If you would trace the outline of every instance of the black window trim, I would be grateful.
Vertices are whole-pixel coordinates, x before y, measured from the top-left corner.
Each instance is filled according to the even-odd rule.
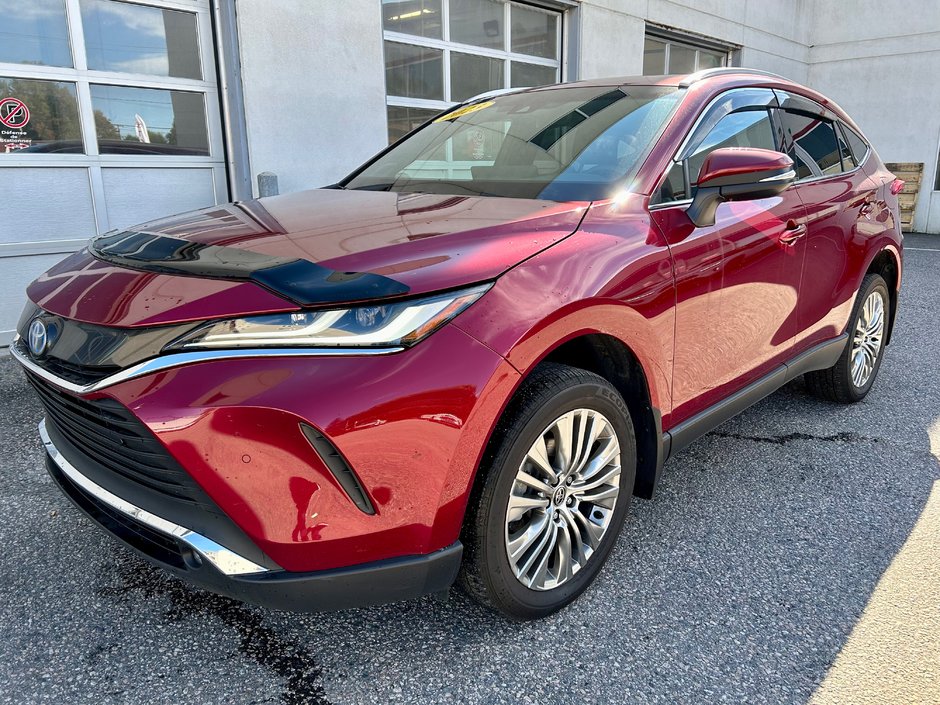
[[[839,172],[834,174],[826,174],[816,175],[797,180],[793,184],[801,184],[820,182],[829,179],[839,178],[847,174],[853,174],[862,168],[872,151],[871,147],[865,140],[861,140],[867,145],[867,150],[864,159],[851,169],[843,169]],[[815,117],[828,122],[832,125],[834,131],[838,129],[836,126],[843,123],[838,117],[832,117],[822,114],[814,114],[803,111],[793,110],[788,111],[781,108],[777,108],[782,112],[791,112],[795,114],[801,114]],[[835,134],[838,142],[839,135]],[[840,164],[841,162],[841,153],[840,155]]]
[[[838,131],[837,125],[850,130],[866,145],[867,151],[861,160],[856,158],[857,164],[853,169],[842,169],[838,174],[822,174],[801,179],[794,182],[796,184],[812,183],[854,173],[863,167],[872,153],[872,148],[868,141],[845,124],[843,120],[831,110],[823,106],[811,98],[795,92],[788,88],[774,89],[778,104],[776,110],[809,116],[828,121],[833,124],[833,129]],[[809,105],[812,110],[794,108],[786,109],[781,99],[781,95],[792,95]],[[851,146],[846,142],[850,150]],[[837,140],[840,135],[836,134]]]
[[[867,160],[872,152],[872,148],[868,141],[850,126],[846,124],[842,119],[836,120],[846,139],[846,142],[856,161],[859,167],[863,165]],[[865,145],[866,150],[861,158],[857,156],[852,148],[851,142],[847,138],[849,133],[855,135],[861,143]]]
[[[659,193],[673,166],[682,162],[687,191],[691,190],[691,180],[686,160],[676,159],[680,155],[685,154],[692,138],[702,122],[707,118],[715,104],[733,92],[758,89],[773,91],[776,105],[764,106],[754,106],[753,110],[761,108],[769,110],[774,123],[784,129],[779,116],[779,112],[790,112],[812,116],[840,125],[842,129],[851,130],[866,146],[866,151],[862,159],[856,159],[857,164],[853,169],[843,170],[836,174],[820,174],[795,181],[794,184],[813,183],[854,173],[862,168],[871,156],[873,150],[869,142],[834,113],[812,99],[797,93],[789,92],[815,107],[815,111],[785,110],[780,103],[780,94],[783,89],[765,88],[761,86],[741,86],[722,91],[711,99],[698,116],[669,161],[649,196],[651,201]],[[648,204],[649,211],[680,206],[687,206],[693,202],[692,196],[683,199]],[[775,141],[778,135],[775,128]],[[778,144],[778,149],[784,145]]]
[[[685,154],[691,141],[699,127],[710,115],[715,105],[733,93],[758,90],[765,90],[772,93],[775,99],[775,104],[760,106],[756,105],[751,108],[744,107],[727,113],[761,109],[771,111],[771,120],[776,119],[771,110],[776,107],[777,97],[773,89],[760,86],[738,86],[722,91],[713,97],[700,112],[692,126],[686,133],[648,197],[652,200],[659,193],[672,168],[676,164],[682,164],[686,183],[686,190],[691,191],[691,176],[688,171],[687,158],[678,160],[679,156]],[[648,210],[657,210],[679,206],[686,206],[692,203],[693,197],[688,197],[683,199],[648,204]]]

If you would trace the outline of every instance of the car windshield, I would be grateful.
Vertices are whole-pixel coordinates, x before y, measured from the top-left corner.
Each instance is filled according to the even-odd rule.
[[[383,190],[397,192],[495,196],[563,201],[604,199],[611,195],[613,185],[633,175],[659,134],[680,96],[675,87],[654,86],[592,87],[578,86],[509,94],[465,104],[439,116],[392,147],[389,151],[342,183],[345,189]]]

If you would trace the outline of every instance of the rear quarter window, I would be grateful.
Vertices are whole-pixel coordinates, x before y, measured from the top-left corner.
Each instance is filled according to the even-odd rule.
[[[870,148],[869,146],[854,130],[844,123],[840,123],[844,135],[853,154],[856,164],[861,164],[864,160]]]
[[[833,123],[820,117],[784,111],[782,114],[790,136],[794,152],[792,156],[797,165],[797,175],[799,179],[838,174],[843,170],[840,147]]]

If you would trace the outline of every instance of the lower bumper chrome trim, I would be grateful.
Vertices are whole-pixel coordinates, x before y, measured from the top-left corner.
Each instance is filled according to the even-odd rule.
[[[46,451],[59,469],[74,483],[87,493],[125,515],[185,544],[225,575],[230,576],[263,573],[269,570],[253,562],[198,533],[149,512],[115,495],[91,480],[76,469],[61,453],[51,440],[44,420],[39,423],[39,431]]]

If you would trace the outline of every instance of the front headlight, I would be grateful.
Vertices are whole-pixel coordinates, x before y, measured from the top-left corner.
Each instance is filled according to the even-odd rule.
[[[340,309],[255,316],[207,323],[169,344],[167,350],[280,347],[331,348],[409,347],[429,335],[464,310],[490,288],[488,284],[469,289],[400,302],[377,303]]]

